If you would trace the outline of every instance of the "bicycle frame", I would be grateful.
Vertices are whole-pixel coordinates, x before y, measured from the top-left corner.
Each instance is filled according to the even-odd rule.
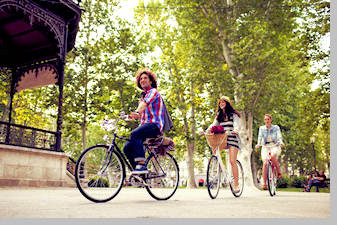
[[[276,194],[276,190],[277,176],[274,176],[276,168],[272,161],[271,148],[278,146],[277,144],[274,144],[270,146],[264,146],[268,151],[268,160],[267,162],[269,165],[267,165],[267,170],[269,166],[270,164],[271,170],[271,178],[268,174],[269,174],[269,169],[267,172],[268,186],[269,192],[271,196],[274,196]]]
[[[217,147],[215,156],[216,156],[218,160],[217,167],[218,169],[220,165],[220,167],[224,174],[225,175],[224,178],[225,183],[228,184],[234,181],[231,175],[232,171],[232,169],[229,162],[229,149],[225,149],[226,161],[226,167],[224,164],[221,156],[219,147]]]
[[[111,159],[112,152],[114,152],[120,156],[123,162],[128,168],[131,171],[135,170],[134,169],[129,161],[122,152],[116,143],[116,139],[127,140],[125,141],[130,141],[130,139],[123,137],[117,135],[118,130],[118,126],[117,126],[119,119],[124,118],[128,118],[125,116],[121,116],[120,118],[119,116],[116,122],[116,126],[114,132],[113,139],[108,149],[109,153],[105,163],[102,165],[105,165],[105,168],[101,168],[103,173],[109,164]],[[160,175],[153,176],[153,175],[149,177],[149,176],[144,179],[150,179],[164,177],[166,176],[166,174],[161,166],[158,161],[156,157],[152,157],[152,159],[156,160],[157,164],[162,172],[162,174]],[[147,158],[147,160],[153,155],[156,155],[152,152],[147,150],[149,150],[148,145],[144,144],[145,148],[145,151],[148,151],[149,155]],[[145,181],[144,180],[138,176],[134,176],[141,180]],[[146,164],[149,162],[147,161],[145,163]]]

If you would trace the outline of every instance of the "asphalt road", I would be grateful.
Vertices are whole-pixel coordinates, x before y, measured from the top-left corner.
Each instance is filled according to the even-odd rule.
[[[157,201],[150,196],[144,188],[123,188],[117,197],[106,203],[95,203],[84,198],[76,188],[0,188],[0,218],[330,218],[330,193],[279,192],[275,197],[270,197],[268,191],[260,191],[256,189],[245,189],[241,197],[235,198],[231,193],[229,189],[221,189],[218,198],[214,200],[210,199],[206,189],[178,189],[174,196],[170,199],[166,201]]]

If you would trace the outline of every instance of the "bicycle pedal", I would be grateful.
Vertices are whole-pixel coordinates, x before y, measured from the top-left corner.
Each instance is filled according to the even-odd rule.
[[[149,184],[147,184],[145,180],[141,177],[136,175],[133,175],[133,177],[137,179],[139,182],[139,184],[146,186],[149,186]]]

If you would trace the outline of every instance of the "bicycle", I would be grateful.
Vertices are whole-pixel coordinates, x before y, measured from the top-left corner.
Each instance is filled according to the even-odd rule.
[[[227,134],[211,134],[203,133],[206,137],[208,143],[214,150],[212,155],[208,162],[207,171],[206,184],[209,194],[212,199],[215,199],[218,195],[221,184],[225,187],[229,184],[232,194],[236,197],[240,197],[243,191],[244,185],[244,174],[242,166],[240,161],[236,159],[236,162],[238,169],[239,193],[234,191],[234,178],[232,173],[232,169],[229,160],[229,148],[225,149],[225,155],[226,165],[224,165],[220,152],[220,146],[222,145],[226,146]],[[224,176],[222,180],[222,175]]]
[[[268,149],[268,154],[267,171],[267,178],[268,190],[270,194],[272,197],[277,194],[276,193],[278,174],[276,168],[276,167],[273,163],[271,159],[271,152],[270,148],[275,147],[280,145],[276,144],[273,144],[275,145],[267,146],[263,146]]]
[[[108,135],[104,138],[110,145],[96,145],[88,148],[82,152],[76,163],[75,172],[75,179],[77,187],[83,196],[89,200],[95,202],[106,202],[117,196],[124,184],[126,177],[126,166],[130,172],[134,169],[126,157],[121,151],[116,142],[117,139],[124,140],[129,139],[117,135],[119,126],[118,123],[122,120],[127,121],[128,117],[123,111],[116,120],[106,120],[102,127],[107,131],[114,130],[112,142]],[[155,151],[160,146],[150,146],[150,144],[143,144],[148,155],[144,164],[150,172],[146,174],[136,175],[131,174],[128,180],[131,186],[138,187],[145,187],[148,193],[156,200],[166,200],[172,197],[177,189],[179,181],[179,167],[173,155],[168,152],[164,154],[160,154]]]

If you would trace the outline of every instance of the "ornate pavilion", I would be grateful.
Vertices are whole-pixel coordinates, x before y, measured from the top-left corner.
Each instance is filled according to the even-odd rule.
[[[59,170],[64,171],[67,158],[61,148],[61,141],[62,111],[65,59],[66,55],[74,46],[81,16],[80,1],[64,0],[0,0],[0,73],[5,73],[9,75],[11,81],[8,107],[6,107],[8,118],[4,121],[0,121],[0,185],[22,185],[37,186],[41,185],[62,186],[64,179],[63,175],[59,176]],[[12,115],[13,107],[13,96],[21,90],[45,86],[51,84],[57,85],[59,90],[58,103],[58,110],[56,130],[50,131],[13,123]],[[50,167],[55,161],[60,160],[61,164]],[[35,163],[38,157],[45,166]],[[26,174],[28,170],[32,175]],[[46,159],[41,160],[41,155]]]

